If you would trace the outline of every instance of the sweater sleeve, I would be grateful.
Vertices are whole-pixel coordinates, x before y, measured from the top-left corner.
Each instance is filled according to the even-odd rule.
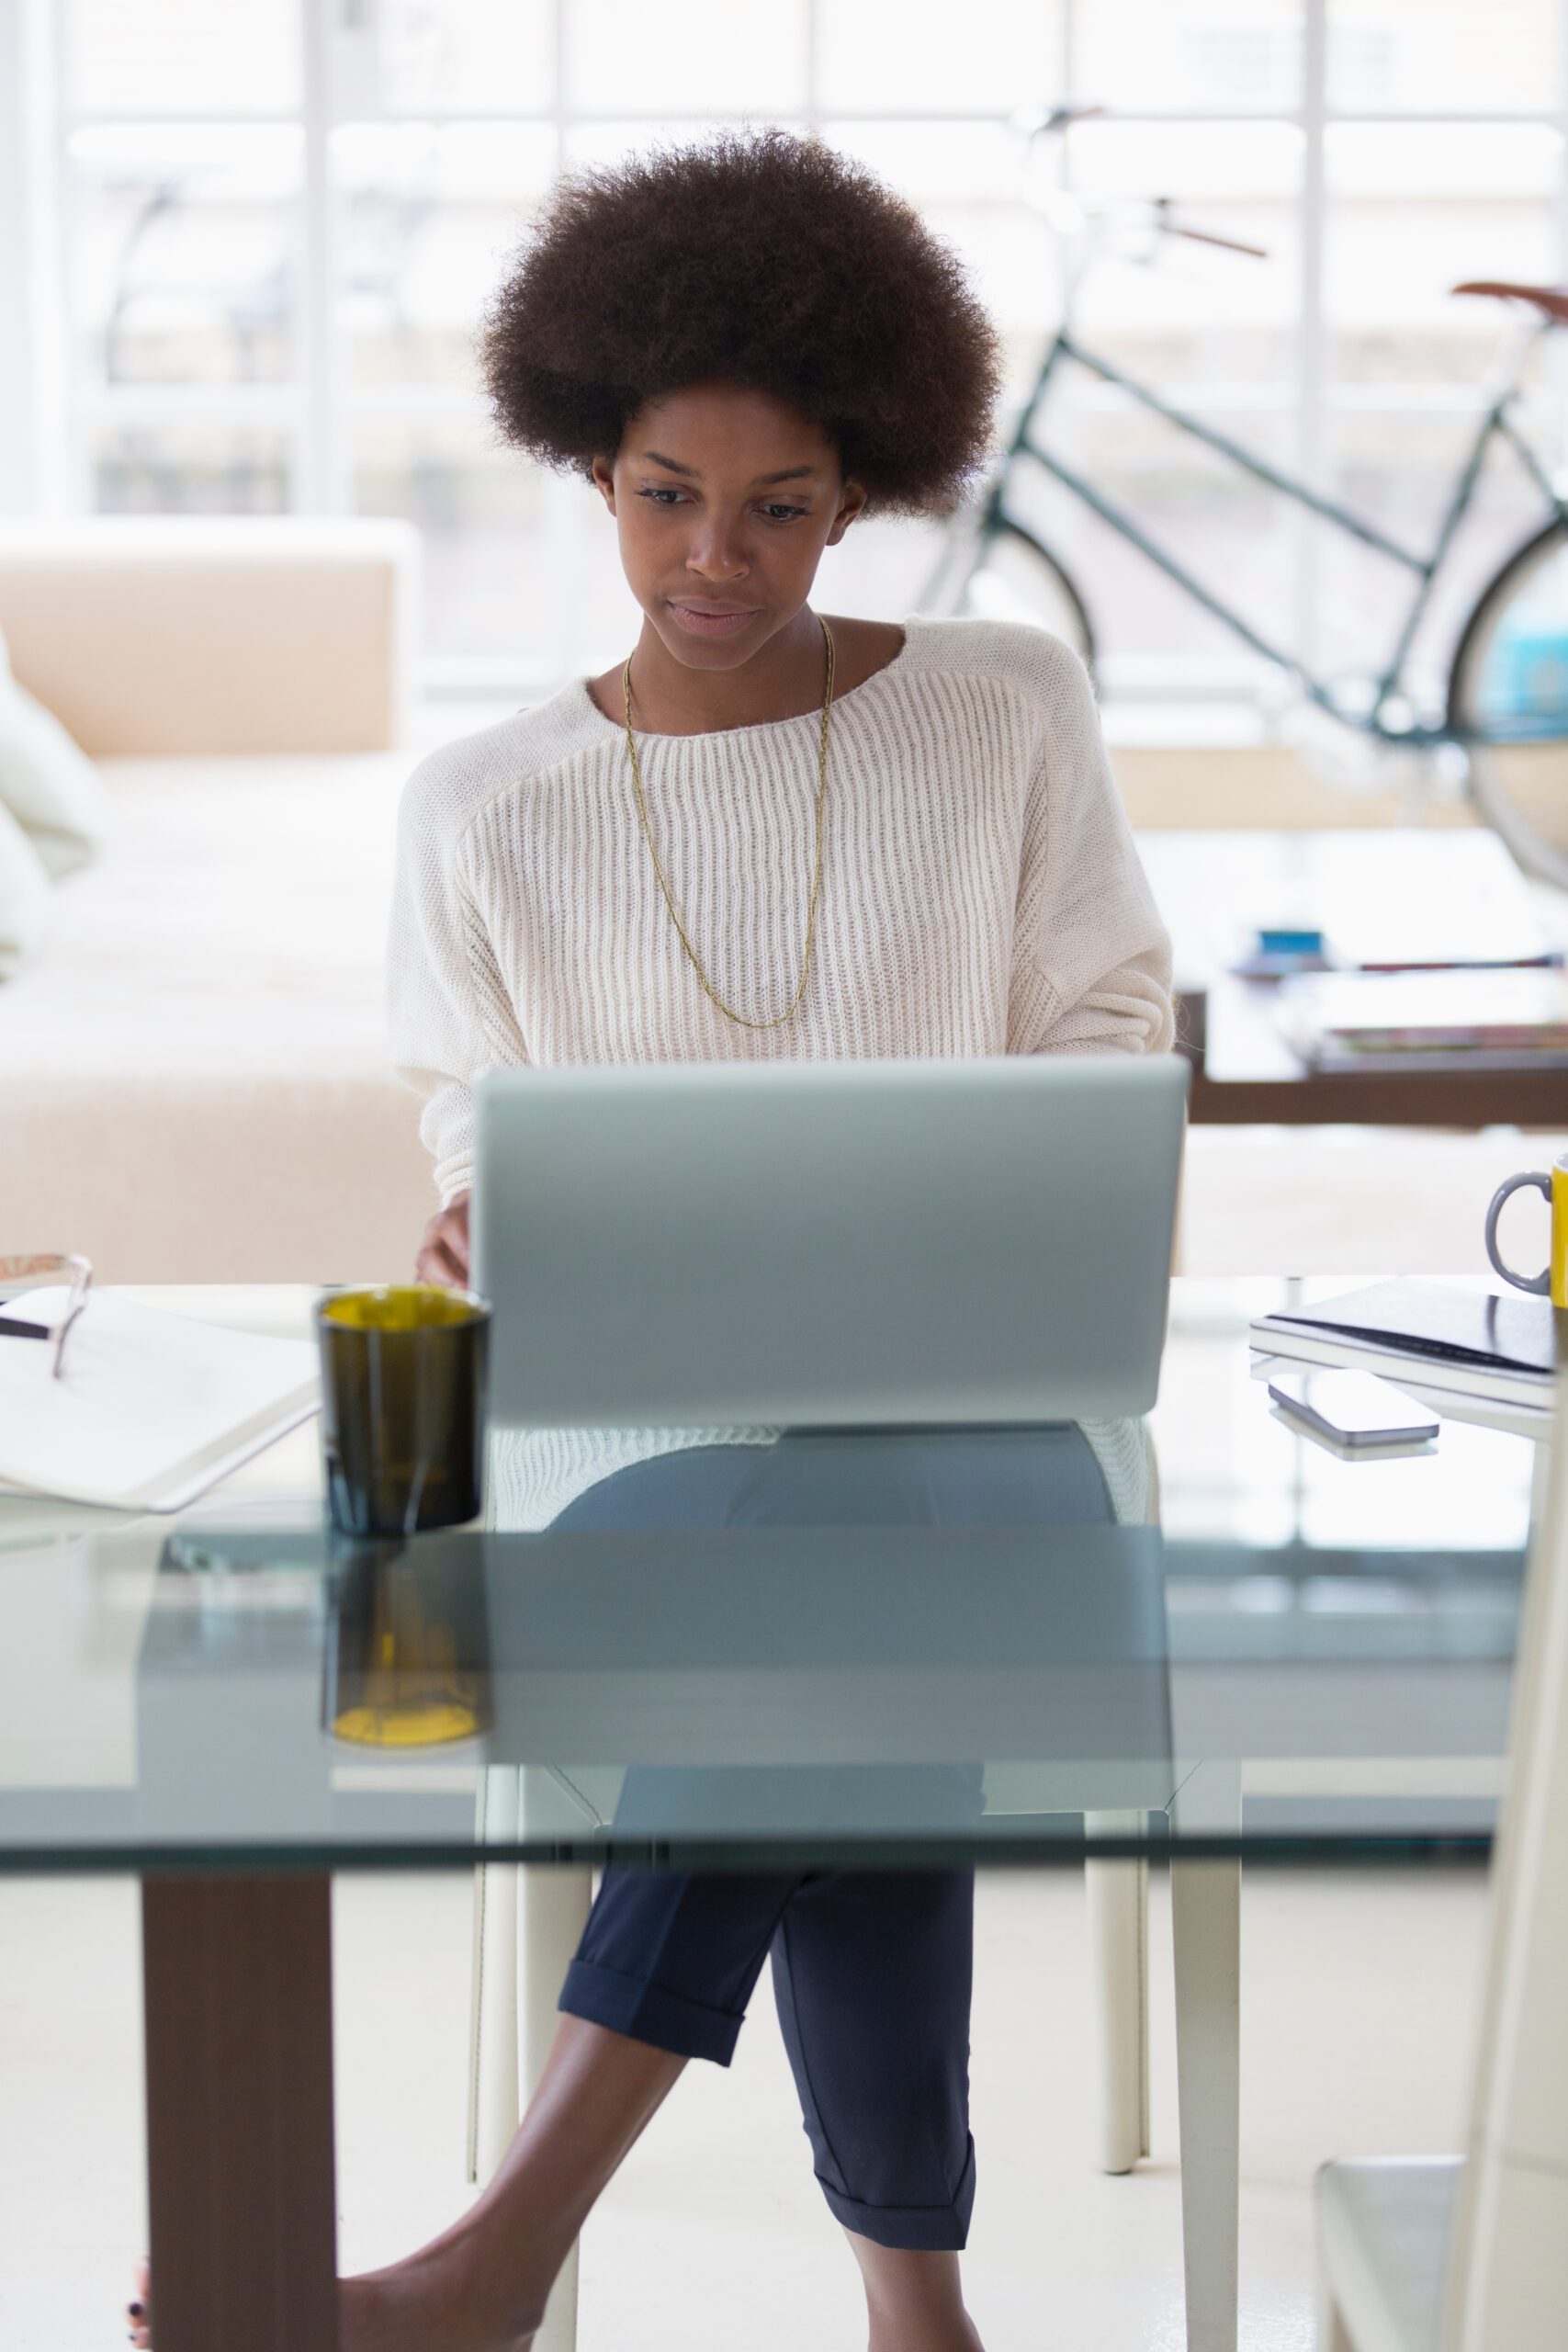
[[[411,779],[400,804],[388,951],[388,1009],[392,1063],[397,1077],[424,1098],[419,1134],[434,1159],[434,1181],[444,1206],[472,1186],[474,1145],[472,1084],[486,1068],[524,1063],[530,1058],[463,864],[461,832],[444,819],[434,775],[423,765]]]
[[[1010,997],[1008,1050],[1014,1053],[1169,1050],[1174,1039],[1171,947],[1137,854],[1107,756],[1089,675],[1076,652],[1055,639],[1045,639],[1046,658],[1036,675],[1044,704],[1044,740],[1027,802]]]

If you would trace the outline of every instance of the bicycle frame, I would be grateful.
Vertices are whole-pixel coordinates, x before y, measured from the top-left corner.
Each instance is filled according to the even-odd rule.
[[[982,515],[980,546],[998,523],[1012,520],[1005,503],[1009,472],[1019,456],[1031,457],[1201,606],[1258,654],[1286,670],[1314,704],[1383,740],[1409,745],[1451,741],[1448,727],[1400,723],[1392,710],[1431,590],[1472,501],[1486,456],[1496,438],[1509,443],[1557,518],[1568,523],[1568,508],[1508,413],[1517,392],[1525,347],[1553,326],[1550,321],[1530,331],[1517,363],[1492,396],[1461,468],[1429,554],[1419,556],[1343,503],[1311,488],[1190,413],[1079,343],[1065,322],[1049,347]],[[1293,654],[1266,638],[1142,528],[1133,517],[1041,441],[1035,423],[1055,370],[1063,359],[1073,360],[1291,501],[1406,568],[1416,577],[1413,597],[1386,664],[1375,679],[1373,703],[1366,713],[1347,710],[1336,700],[1330,684]]]

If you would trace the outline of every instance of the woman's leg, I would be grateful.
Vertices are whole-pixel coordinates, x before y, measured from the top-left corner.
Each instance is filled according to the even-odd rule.
[[[824,2199],[845,2228],[886,2247],[958,2252],[965,2242],[975,2193],[975,2153],[967,2124],[974,1872],[960,1871],[833,1871],[806,1880],[782,1918],[772,1954],[775,2002]]]
[[[484,2193],[452,2227],[410,2257],[389,2267],[342,2281],[339,2291],[341,2352],[524,2352],[542,2317],[550,2287],[594,2202],[677,2079],[685,2059],[570,2016],[560,2024],[537,2089],[510,2148]],[[149,2284],[143,2266],[132,2313],[131,2341],[146,2346],[155,2343]]]
[[[343,2296],[344,2352],[412,2352],[439,2342],[443,2352],[511,2352],[526,2344],[541,2321],[550,2287],[594,2203],[683,2070],[685,2058],[569,2015],[561,2020],[537,2088],[511,2146],[486,2189],[453,2227],[412,2256],[385,2270],[344,2282]]]
[[[846,2227],[866,2289],[871,2352],[978,2352],[979,2339],[964,2312],[957,2261],[974,2182],[965,2109],[972,1882],[969,1873],[818,1874],[805,1878],[706,1873],[689,1876],[608,1871],[561,1998],[566,2008],[677,2039],[690,2051],[727,2064],[771,1934],[776,1997],[823,2188]],[[922,1465],[903,1447],[843,1479],[853,1446],[804,1462],[792,1447],[709,1449],[635,1465],[579,1499],[556,1524],[604,1527],[919,1521],[933,1515]],[[727,1814],[736,1775],[640,1771],[628,1776],[616,1825],[657,1826],[676,1804],[695,1822]],[[818,2066],[836,2063],[820,2031],[824,2004],[843,2044],[843,2064],[823,2094],[846,2160],[829,2151],[804,2052],[809,2041]],[[742,1810],[793,1801],[790,1785],[834,1776],[755,1774]],[[886,2000],[888,1973],[908,1987],[930,2026],[898,2039],[885,2029],[892,2011],[910,2024],[908,2007]],[[966,1818],[980,1799],[975,1783],[942,1792]],[[787,1951],[805,1957],[806,1985],[798,2018]],[[890,2222],[874,2200],[937,2209]],[[891,2228],[905,2243],[883,2245],[859,2232]],[[859,1970],[833,1962],[858,1950]],[[797,1791],[808,1813],[814,1792]]]
[[[807,1883],[786,1910],[773,1949],[774,1994],[824,2195],[844,2227],[866,2291],[870,2352],[980,2352],[981,2339],[964,2305],[959,2260],[975,2192],[974,2152],[966,2125],[973,1873],[829,1874]],[[766,1463],[757,1461],[737,1521],[831,1517],[842,1523],[1096,1522],[1111,1515],[1100,1467],[1079,1430],[967,1431],[935,1440],[889,1433],[848,1440],[838,1432],[791,1432]],[[980,1775],[953,1770],[951,1800],[961,1812],[981,1804]]]
[[[869,2352],[983,2352],[981,2338],[964,2305],[957,2253],[889,2249],[847,2231],[848,2242],[860,2267],[868,2306]]]

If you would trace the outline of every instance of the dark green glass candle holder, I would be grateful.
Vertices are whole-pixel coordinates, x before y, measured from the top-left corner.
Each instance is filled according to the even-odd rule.
[[[476,1294],[433,1284],[349,1288],[321,1296],[314,1310],[321,1361],[321,1442],[330,1515],[335,1527],[355,1536],[401,1536],[475,1520],[482,1510],[490,1308]]]

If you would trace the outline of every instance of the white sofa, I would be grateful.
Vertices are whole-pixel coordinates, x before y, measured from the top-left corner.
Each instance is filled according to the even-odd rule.
[[[413,1097],[390,1076],[382,1003],[382,962],[397,797],[418,754],[407,735],[408,651],[417,585],[417,535],[398,522],[153,518],[0,526],[0,624],[18,680],[54,711],[99,765],[111,799],[111,834],[93,865],[60,883],[42,950],[0,989],[0,1250],[84,1250],[107,1282],[353,1281],[403,1276],[434,1199]]]

